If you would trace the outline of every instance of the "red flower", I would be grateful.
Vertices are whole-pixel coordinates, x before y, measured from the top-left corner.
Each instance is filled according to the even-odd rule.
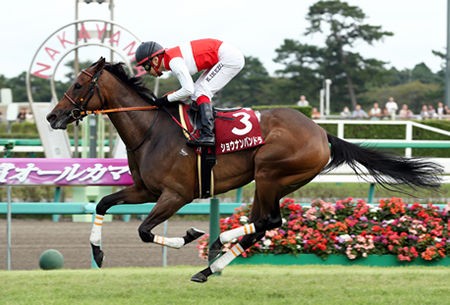
[[[450,247],[448,240],[450,221],[448,217],[450,205],[441,212],[433,204],[423,205],[416,203],[409,206],[400,198],[381,200],[378,208],[374,209],[362,200],[355,201],[351,198],[337,201],[335,205],[320,200],[314,201],[309,208],[295,203],[293,199],[285,199],[280,204],[282,218],[286,220],[280,228],[267,231],[263,240],[246,250],[245,255],[251,255],[257,253],[312,253],[325,258],[330,254],[343,254],[352,259],[373,254],[394,254],[402,261],[411,261],[420,256],[425,260],[434,260],[449,255]],[[250,216],[251,205],[243,206],[235,210],[235,214],[220,220],[221,232],[242,226]],[[202,257],[207,257],[208,243],[208,237],[201,237],[199,241],[198,251]],[[224,251],[233,245],[227,244]]]
[[[294,211],[294,212],[297,211],[301,210],[301,206],[297,204],[293,203],[292,203],[287,206],[289,210]]]

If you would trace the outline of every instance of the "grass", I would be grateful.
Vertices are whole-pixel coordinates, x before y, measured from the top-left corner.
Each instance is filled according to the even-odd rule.
[[[70,304],[133,304],[194,304],[198,305],[255,304],[263,305],[268,304],[360,305],[364,304],[427,305],[441,305],[450,304],[450,287],[447,282],[450,277],[450,269],[445,267],[401,267],[387,268],[334,266],[229,266],[220,276],[212,276],[206,284],[191,283],[190,276],[199,271],[199,267],[140,268],[89,270],[23,271],[0,271],[0,305],[13,305],[31,304],[35,305]]]

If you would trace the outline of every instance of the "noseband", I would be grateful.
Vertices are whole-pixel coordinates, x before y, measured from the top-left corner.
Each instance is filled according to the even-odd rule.
[[[80,71],[91,78],[91,80],[89,84],[89,88],[87,94],[83,97],[78,97],[78,102],[71,97],[67,93],[64,93],[64,97],[68,99],[75,108],[71,110],[70,114],[72,118],[78,122],[84,118],[89,112],[86,110],[88,103],[94,95],[96,90],[102,105],[101,109],[103,109],[104,104],[104,100],[99,89],[98,84],[98,80],[104,69],[101,69],[94,74],[92,74],[84,70]]]

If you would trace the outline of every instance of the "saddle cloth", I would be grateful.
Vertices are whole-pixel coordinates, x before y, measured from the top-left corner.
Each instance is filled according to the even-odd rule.
[[[262,145],[265,143],[261,131],[259,121],[259,112],[256,112],[249,108],[238,108],[240,109],[226,110],[221,111],[216,109],[214,112],[215,118],[216,150],[216,155],[230,153]],[[179,107],[180,120],[183,127],[193,134],[198,137],[198,130],[194,130],[194,119],[189,113],[190,105],[180,104]],[[190,138],[189,134],[185,133],[186,138]]]

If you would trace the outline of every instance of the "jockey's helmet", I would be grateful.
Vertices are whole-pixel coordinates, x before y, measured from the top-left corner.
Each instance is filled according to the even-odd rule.
[[[159,54],[164,50],[162,46],[156,42],[152,41],[147,41],[149,42],[143,42],[137,49],[135,54],[136,58],[136,62],[138,66],[145,64],[148,61],[155,56]]]

